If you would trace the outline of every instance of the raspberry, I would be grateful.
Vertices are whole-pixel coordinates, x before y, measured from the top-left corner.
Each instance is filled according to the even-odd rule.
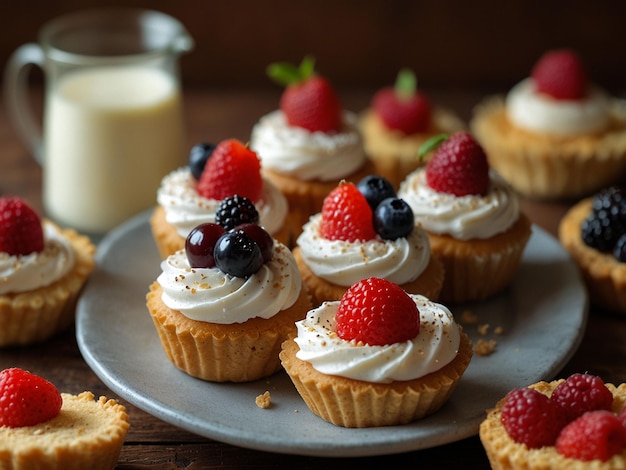
[[[230,230],[241,224],[248,223],[258,224],[259,220],[259,214],[254,204],[248,198],[235,194],[234,196],[223,199],[219,204],[216,210],[215,219],[216,223],[220,225],[226,230]]]
[[[203,171],[197,186],[198,193],[205,198],[219,200],[238,194],[247,198],[254,202],[259,200],[263,186],[263,182],[260,171],[261,166],[258,155],[238,140],[230,139],[219,143],[208,160]]]
[[[351,286],[342,297],[335,318],[335,330],[338,336],[344,340],[360,342],[370,345],[384,345],[403,342],[415,338],[419,332],[420,326],[420,315],[416,304],[412,298],[398,285],[384,279],[376,278],[367,278]]]
[[[8,368],[0,372],[0,426],[17,427],[30,426],[47,421],[58,415],[62,405],[62,399],[57,389],[53,384],[42,378],[27,371],[17,368]]]
[[[436,191],[452,194],[456,196],[475,195],[486,195],[489,188],[489,168],[486,155],[483,149],[469,132],[458,132],[446,139],[438,148],[426,166],[426,180],[428,185]],[[426,141],[425,146],[430,143]]]
[[[312,132],[318,131],[330,133],[339,131],[342,126],[342,107],[339,99],[335,91],[327,79],[314,73],[314,60],[306,56],[299,67],[283,63],[271,64],[268,68],[268,73],[272,79],[286,87],[280,99],[280,107],[284,114],[289,125],[306,129]]]
[[[560,412],[559,406],[549,398],[536,390],[529,388],[511,390],[507,395],[501,413],[501,421],[508,434],[514,441],[524,444],[530,448],[537,448],[554,445],[558,435],[565,423],[564,419]]]
[[[324,200],[322,210],[322,216],[320,226],[321,235],[328,240],[341,240],[350,242],[371,240],[377,236],[374,229],[372,211],[365,197],[353,183],[344,182],[332,190]]]
[[[410,70],[400,70],[394,87],[385,87],[378,91],[372,99],[372,109],[380,118],[386,127],[403,132],[406,136],[428,130],[431,118],[431,104],[425,95],[417,91],[415,76]]]
[[[584,414],[564,427],[555,444],[557,452],[566,457],[584,461],[597,460],[606,461],[613,456],[622,452],[626,444],[626,430],[616,415],[609,411],[603,410],[595,410]]]
[[[594,375],[577,373],[573,374],[555,388],[550,398],[560,406],[568,423],[577,418],[587,411],[600,410],[612,410],[613,396],[600,377]]]
[[[18,197],[8,196],[0,197],[0,251],[13,256],[26,255],[35,252],[41,252],[44,247],[44,238],[41,220],[37,213],[24,201]]]
[[[588,86],[588,80],[587,73],[579,57],[572,51],[565,49],[559,49],[546,52],[538,61],[533,68],[531,73],[531,77],[535,82],[538,92],[547,94],[553,98],[561,100],[577,100],[585,97]]]

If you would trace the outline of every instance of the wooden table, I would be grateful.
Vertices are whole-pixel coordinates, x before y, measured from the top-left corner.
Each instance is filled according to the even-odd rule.
[[[131,425],[117,468],[124,469],[153,468],[284,467],[288,468],[343,467],[347,464],[381,464],[398,465],[408,461],[420,468],[448,468],[487,469],[489,465],[478,437],[473,437],[439,447],[403,454],[374,457],[342,459],[275,454],[236,447],[197,436],[166,423],[121,400],[128,409]],[[223,90],[219,91],[185,90],[185,101],[189,146],[201,141],[213,142],[232,137],[247,140],[252,126],[259,116],[275,108],[279,94],[279,90]],[[119,398],[104,385],[83,360],[76,343],[73,329],[44,344],[0,351],[0,369],[16,366],[24,368],[50,379],[62,391],[73,393],[90,390],[95,394]],[[606,381],[616,383],[626,382],[626,318],[591,310],[586,333],[578,350],[559,376],[586,371],[599,375]],[[41,171],[17,137],[3,110],[0,114],[0,194],[15,194],[25,198],[41,212]],[[558,222],[568,207],[568,202],[543,203],[524,199],[521,206],[534,222],[555,236]],[[472,107],[480,97],[478,93],[456,92],[440,92],[434,95],[439,102],[456,110],[465,119],[469,118]],[[342,92],[345,108],[359,110],[366,105],[370,95],[368,91]]]

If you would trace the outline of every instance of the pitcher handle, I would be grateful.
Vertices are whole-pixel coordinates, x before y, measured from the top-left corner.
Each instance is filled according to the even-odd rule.
[[[28,73],[34,64],[44,69],[45,57],[43,49],[37,43],[27,43],[17,48],[8,60],[5,70],[4,83],[4,95],[8,118],[14,125],[20,138],[31,151],[35,159],[39,164],[43,164],[42,137],[41,127],[36,122],[28,100]]]

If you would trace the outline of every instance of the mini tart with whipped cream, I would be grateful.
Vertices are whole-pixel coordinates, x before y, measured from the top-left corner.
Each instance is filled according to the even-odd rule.
[[[102,397],[96,400],[92,392],[86,391],[76,395],[60,393],[63,400],[62,408],[56,417],[37,425],[14,428],[0,426],[0,467],[18,470],[36,468],[109,470],[115,468],[130,424],[125,407],[115,400]]]
[[[577,458],[564,456],[558,451],[555,445],[548,445],[530,449],[526,444],[517,442],[510,436],[502,422],[502,410],[506,401],[505,397],[496,403],[494,407],[488,410],[486,418],[481,422],[479,429],[479,436],[493,470],[555,470],[562,469],[585,470],[589,469],[600,470],[609,470],[621,468],[626,468],[626,449],[604,461],[600,459],[582,460]],[[606,387],[613,396],[612,412],[616,414],[621,411],[626,403],[626,384],[615,385],[610,383],[604,383]],[[568,379],[559,379],[548,382],[542,381],[529,385],[528,388],[535,390],[548,397],[552,396],[555,389],[563,384]],[[594,390],[590,385],[579,390],[580,394],[589,393]],[[586,439],[585,433],[580,431],[581,438]]]
[[[579,267],[589,293],[590,301],[595,305],[615,313],[626,314],[626,261],[617,259],[614,253],[614,244],[609,245],[607,240],[600,241],[607,246],[594,246],[587,243],[583,237],[582,231],[585,223],[594,223],[606,225],[607,220],[603,221],[592,219],[600,217],[594,214],[594,201],[597,197],[599,204],[611,204],[605,208],[618,213],[623,213],[624,209],[618,209],[617,204],[626,204],[621,198],[614,198],[616,202],[611,202],[611,192],[620,192],[624,195],[624,189],[613,187],[602,191],[591,197],[585,198],[578,202],[569,209],[560,221],[558,229],[559,240]]]
[[[312,216],[304,226],[293,252],[303,279],[315,306],[327,300],[339,300],[350,286],[364,278],[373,276],[383,278],[400,285],[406,291],[413,294],[421,294],[436,301],[443,286],[445,274],[443,264],[431,254],[428,236],[421,228],[415,226],[413,214],[409,206],[395,195],[395,190],[385,202],[378,200],[370,205],[364,192],[368,190],[361,184],[342,182],[326,198],[321,212]],[[351,223],[361,223],[365,229],[343,230]],[[382,177],[371,175],[367,179],[380,181]],[[378,230],[365,228],[374,226],[377,222]],[[396,231],[389,237],[389,231]]]
[[[297,323],[297,335],[283,343],[280,355],[283,366],[307,406],[313,413],[334,425],[355,428],[401,425],[420,419],[439,410],[449,399],[469,364],[472,356],[472,343],[456,322],[449,309],[422,296],[408,294],[396,285],[383,279],[369,278],[352,285],[340,301],[331,301],[309,311],[305,319]],[[345,327],[352,320],[355,328]]]
[[[13,250],[6,246],[0,248],[0,324],[0,347],[27,345],[44,341],[65,330],[73,324],[77,299],[85,283],[95,266],[94,258],[95,248],[88,237],[78,234],[74,229],[62,229],[47,219],[42,220],[23,200],[7,196],[0,199],[0,208],[3,212],[3,222],[0,226],[3,242],[11,236],[6,233],[14,230],[27,245],[32,243],[31,235],[38,240],[36,249]],[[17,213],[19,207],[20,216],[8,221],[10,213]],[[22,231],[27,226],[27,232]]]
[[[200,243],[172,254],[161,263],[162,272],[151,285],[147,298],[147,306],[165,353],[174,365],[188,374],[204,380],[219,382],[247,382],[270,376],[280,369],[279,353],[281,344],[295,329],[295,322],[302,319],[311,305],[292,254],[286,246],[274,240],[265,232],[260,241],[255,235],[240,234],[243,230],[219,231],[217,224],[203,224],[193,230],[189,239],[193,239],[194,232],[201,232]],[[259,256],[257,246],[263,245],[263,260],[254,260]],[[249,258],[249,262],[242,271],[240,260]]]
[[[494,96],[486,98],[476,106],[470,125],[472,130],[487,152],[490,163],[517,191],[529,197],[541,199],[579,198],[620,180],[626,172],[626,113],[621,102],[593,84],[587,84],[579,95],[564,98],[556,97],[543,89],[533,73],[510,90],[506,97]]]
[[[465,129],[465,123],[452,111],[443,107],[431,104],[430,100],[418,89],[414,74],[408,70],[400,70],[394,86],[382,88],[373,96],[369,107],[365,109],[359,118],[359,124],[363,135],[365,151],[374,165],[374,172],[386,178],[397,188],[408,174],[426,162],[418,157],[418,150],[427,139],[441,133],[451,133]]]
[[[326,79],[314,73],[313,66],[306,57],[298,70],[294,68],[288,76],[297,78],[296,83],[280,79],[270,71],[279,70],[289,64],[272,64],[268,69],[273,79],[286,86],[280,101],[280,108],[261,117],[251,130],[250,147],[257,152],[262,161],[262,172],[286,197],[289,205],[288,226],[293,228],[292,241],[296,240],[309,217],[321,210],[323,199],[341,180],[356,182],[375,171],[365,152],[356,114],[348,110],[344,110],[334,90]],[[309,93],[309,85],[317,90]]]
[[[205,144],[199,144],[193,147],[189,157],[189,165],[176,169],[164,177],[157,192],[157,205],[150,219],[152,233],[162,259],[184,247],[186,237],[193,228],[202,223],[215,222],[215,213],[221,201],[227,196],[238,194],[250,198],[257,206],[261,225],[277,239],[285,244],[289,244],[291,229],[286,226],[288,209],[287,201],[278,188],[261,175],[258,157],[241,143],[231,139],[222,141],[216,146]],[[197,153],[204,153],[204,160],[198,161]],[[222,178],[223,173],[233,176],[231,178]],[[207,166],[208,159],[213,161]],[[245,157],[238,158],[241,153]]]
[[[439,300],[448,303],[470,302],[483,300],[500,292],[510,284],[516,275],[525,248],[531,234],[531,222],[520,210],[518,198],[510,185],[489,168],[485,153],[472,135],[465,131],[453,135],[440,145],[426,166],[410,173],[400,187],[398,195],[405,200],[413,210],[415,221],[428,235],[432,255],[444,264],[445,278]]]

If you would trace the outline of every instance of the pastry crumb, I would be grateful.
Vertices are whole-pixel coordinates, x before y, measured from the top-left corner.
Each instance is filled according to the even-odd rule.
[[[487,341],[482,339],[478,339],[475,349],[475,353],[480,356],[487,356],[493,353],[497,344],[497,343],[494,339]]]
[[[256,405],[260,408],[265,409],[269,408],[271,405],[271,399],[270,392],[266,391],[262,394],[257,396],[255,400]]]
[[[502,326],[498,326],[494,328],[494,334],[499,335],[503,334],[504,330]]]
[[[471,324],[476,324],[478,321],[478,317],[475,313],[470,310],[466,310],[462,312],[461,317],[461,321],[462,323]]]
[[[487,334],[490,327],[491,326],[487,323],[488,324],[483,324],[478,326],[477,329],[478,333],[483,336]]]

